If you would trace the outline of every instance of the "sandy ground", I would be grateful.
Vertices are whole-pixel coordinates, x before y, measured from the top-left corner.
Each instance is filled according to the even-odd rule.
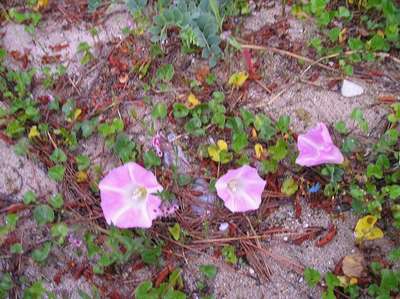
[[[293,245],[284,234],[276,235],[270,239],[263,241],[263,246],[272,252],[274,258],[266,255],[265,259],[273,272],[270,281],[260,281],[252,268],[247,265],[242,265],[234,268],[213,257],[211,252],[207,252],[202,255],[190,254],[182,265],[186,289],[196,298],[196,283],[200,278],[197,265],[213,263],[218,267],[217,277],[210,287],[217,298],[319,298],[321,289],[310,290],[301,276],[285,264],[277,262],[276,257],[285,257],[305,267],[313,267],[323,272],[332,271],[336,264],[343,256],[354,253],[357,249],[354,243],[353,232],[356,218],[348,212],[339,215],[330,215],[319,209],[311,209],[306,202],[302,202],[303,210],[300,220],[296,218],[291,204],[282,206],[268,218],[264,219],[266,228],[281,225],[286,228],[300,230],[312,226],[328,227],[332,222],[337,226],[338,234],[330,244],[321,248],[315,247],[314,241],[307,241],[300,245]],[[293,121],[292,128],[299,133],[319,121],[331,124],[343,119],[351,128],[355,126],[349,116],[353,108],[360,107],[364,110],[372,132],[379,127],[384,113],[384,109],[374,105],[378,96],[387,93],[385,77],[367,81],[357,76],[350,79],[362,85],[365,92],[360,96],[345,99],[340,93],[339,86],[329,90],[324,83],[327,78],[322,74],[314,84],[301,82],[297,79],[299,72],[292,73],[295,62],[289,58],[270,53],[259,54],[256,59],[262,70],[263,82],[268,85],[274,82],[283,82],[272,95],[267,94],[262,88],[253,83],[244,102],[246,106],[263,111],[276,118],[280,115],[290,115]],[[66,26],[66,21],[47,19],[39,25],[35,37],[25,32],[22,25],[7,23],[0,31],[4,36],[0,42],[7,50],[30,51],[31,66],[41,67],[41,56],[51,52],[50,46],[61,43],[69,44],[60,53],[66,65],[70,79],[78,84],[80,91],[91,85],[98,75],[97,71],[90,72],[79,64],[80,55],[75,51],[81,41],[87,41],[99,57],[109,50],[108,42],[122,39],[122,28],[135,26],[132,18],[118,6],[111,5],[108,12],[110,16],[98,29],[99,34],[94,39],[89,31],[91,25],[84,22],[72,26]],[[41,165],[33,161],[16,156],[11,148],[0,141],[0,194],[11,194],[8,199],[14,202],[21,201],[23,193],[32,188],[42,197],[57,191],[57,186],[48,179]],[[90,284],[82,277],[76,280],[70,275],[64,276],[60,284],[56,285],[52,278],[65,264],[59,261],[77,258],[77,251],[69,245],[55,253],[44,267],[38,268],[32,261],[23,274],[31,280],[42,277],[49,288],[56,291],[61,298],[79,298],[78,288],[90,292]],[[263,9],[248,18],[244,26],[249,32],[257,30],[268,24],[274,24],[281,9],[277,5],[275,8]],[[310,24],[303,23],[289,16],[289,32],[288,39],[294,42],[304,41],[313,34],[314,30]],[[141,279],[150,277],[148,270],[142,270],[137,273],[129,273],[129,280],[136,283]],[[387,239],[368,245],[381,248],[380,253],[385,254],[392,245]],[[90,153],[91,157],[96,157],[100,148],[96,146],[85,145],[84,151]],[[27,233],[34,239],[41,232],[29,232],[29,221],[25,225]],[[17,64],[9,60],[9,66],[19,68]],[[188,71],[194,71],[194,63]],[[37,90],[38,95],[44,91]]]

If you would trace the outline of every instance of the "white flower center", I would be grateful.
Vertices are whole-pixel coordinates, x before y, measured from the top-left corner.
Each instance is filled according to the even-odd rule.
[[[239,182],[235,179],[231,180],[230,183],[229,181],[227,185],[230,190],[234,193],[236,193],[238,189],[239,185]]]
[[[131,200],[134,201],[142,201],[146,199],[147,197],[147,192],[146,188],[142,187],[137,187],[136,189],[135,187],[130,195]]]

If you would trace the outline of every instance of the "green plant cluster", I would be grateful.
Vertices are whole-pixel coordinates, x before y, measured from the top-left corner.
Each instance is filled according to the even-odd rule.
[[[372,277],[372,281],[366,289],[363,289],[356,284],[347,284],[343,285],[338,277],[331,272],[327,272],[323,280],[320,272],[312,268],[306,268],[303,273],[305,280],[310,287],[313,288],[320,283],[325,286],[325,290],[322,295],[323,299],[336,299],[336,289],[342,289],[349,298],[355,299],[367,294],[373,298],[382,299],[389,299],[394,297],[400,293],[400,271],[392,267],[384,266],[377,262],[373,262],[369,265],[368,270]],[[391,251],[388,256],[390,263],[392,264],[399,260],[400,256],[400,249],[398,248]]]
[[[187,53],[192,51],[196,48],[202,48],[202,58],[209,59],[211,67],[215,65],[222,56],[222,52],[219,46],[220,41],[219,33],[222,27],[223,17],[216,0],[202,0],[197,5],[195,1],[180,0],[172,5],[166,5],[166,8],[161,10],[159,15],[154,18],[154,24],[150,31],[152,35],[152,41],[157,42],[166,41],[168,29],[175,27],[181,29],[179,34],[182,44],[182,50]]]
[[[353,1],[349,1],[340,5],[332,5],[330,0],[311,0],[306,3],[297,4],[292,7],[292,13],[297,16],[301,17],[308,16],[314,16],[317,24],[320,28],[321,37],[316,37],[310,40],[310,44],[317,52],[321,56],[330,55],[335,53],[339,54],[339,63],[346,74],[351,75],[353,72],[352,64],[363,61],[370,61],[375,59],[374,53],[379,52],[387,52],[391,49],[400,49],[400,37],[399,33],[400,19],[400,9],[394,0],[377,0],[355,1],[359,4],[348,5]],[[346,56],[344,51],[350,51]]]

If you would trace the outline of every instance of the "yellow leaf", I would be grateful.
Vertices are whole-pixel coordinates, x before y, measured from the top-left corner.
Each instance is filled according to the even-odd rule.
[[[343,275],[344,276],[340,275],[338,276],[337,277],[340,283],[340,287],[343,287],[344,288],[348,286],[349,284],[349,278]]]
[[[74,112],[74,120],[77,120],[80,115],[81,115],[82,111],[82,110],[78,108],[78,110],[77,108]]]
[[[29,139],[33,139],[33,138],[41,136],[40,135],[40,134],[37,128],[37,126],[32,126],[29,132],[28,137]]]
[[[218,140],[217,144],[213,144],[208,147],[208,153],[212,160],[216,162],[221,162],[221,159],[220,154],[222,151],[226,151],[228,150],[228,146],[226,142],[223,140]]]
[[[347,35],[347,28],[345,28],[340,32],[339,37],[339,43],[343,43],[346,39]]]
[[[220,152],[217,146],[215,145],[210,145],[208,148],[208,153],[212,160],[216,162],[219,162],[220,160],[219,152],[220,154]]]
[[[87,172],[83,171],[78,171],[75,176],[77,182],[80,183],[86,182],[88,179],[88,177]]]
[[[190,93],[190,95],[188,97],[187,102],[186,104],[187,108],[191,109],[194,108],[200,104],[201,104],[201,103],[194,94]]]
[[[39,10],[43,8],[46,8],[48,6],[48,2],[50,1],[46,0],[38,0],[36,6],[35,5],[34,10],[38,11]]]
[[[354,277],[353,277],[351,278],[350,279],[349,285],[350,283],[350,285],[354,285],[358,283],[358,279]]]
[[[378,219],[374,216],[372,215],[368,215],[364,217],[358,220],[358,221],[355,228],[355,234],[356,242],[361,242],[365,240],[372,240],[379,239],[383,237],[383,231],[379,228],[374,226],[377,220]]]
[[[223,140],[218,140],[217,143],[218,147],[220,151],[225,150],[229,149],[228,148],[228,147],[227,143]]]
[[[228,84],[231,85],[236,88],[240,88],[246,81],[248,77],[248,73],[246,72],[238,72],[231,75],[231,77],[229,79]]]
[[[264,149],[262,145],[258,143],[256,144],[255,144],[254,148],[256,156],[257,159],[260,160],[264,152]]]
[[[252,128],[251,133],[252,138],[255,140],[257,140],[258,134],[257,136],[257,132],[255,128]]]

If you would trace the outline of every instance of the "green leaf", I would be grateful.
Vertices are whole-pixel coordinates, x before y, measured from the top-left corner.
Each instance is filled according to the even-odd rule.
[[[254,125],[256,129],[259,133],[259,138],[263,141],[268,141],[276,134],[276,130],[272,125],[272,123],[270,119],[264,115],[260,114],[256,114],[254,122]]]
[[[63,207],[64,201],[62,195],[59,193],[56,194],[50,197],[50,200],[49,198],[48,202],[53,208],[57,209],[61,209]]]
[[[66,224],[62,223],[58,223],[58,224],[53,225],[51,229],[51,234],[52,238],[56,239],[56,242],[60,245],[62,245],[63,244],[68,233],[68,228]]]
[[[358,141],[355,139],[351,137],[346,137],[343,142],[342,149],[344,153],[349,154],[355,151],[358,145]]]
[[[23,248],[21,243],[16,243],[10,246],[10,250],[11,254],[22,254],[23,252]],[[1,293],[1,288],[0,290],[0,295]]]
[[[158,263],[160,259],[161,253],[161,247],[159,246],[155,246],[157,247],[143,249],[143,250],[141,253],[141,258],[144,263],[150,265],[154,265]]]
[[[374,164],[369,164],[367,167],[367,176],[370,177],[374,177],[378,179],[382,179],[383,177],[383,170],[381,166]]]
[[[136,148],[136,144],[132,141],[129,138],[125,133],[121,133],[117,135],[113,149],[114,153],[120,158],[122,162],[127,163],[127,162],[136,160],[136,154],[137,154],[135,150]]]
[[[40,263],[44,262],[47,258],[50,252],[52,247],[52,243],[50,242],[45,242],[42,246],[36,249],[32,252],[32,257],[35,262]]]
[[[351,115],[351,119],[355,120],[360,128],[364,133],[367,133],[368,131],[368,124],[366,120],[364,118],[362,110],[360,108],[356,108],[352,111]]]
[[[26,138],[21,138],[14,146],[14,151],[17,155],[22,156],[26,156],[28,152],[29,148],[29,140]]]
[[[242,131],[238,132],[233,132],[232,137],[232,149],[237,153],[238,153],[242,150],[247,147],[248,143],[248,140],[246,132]]]
[[[174,240],[178,241],[180,239],[181,229],[179,223],[175,223],[175,225],[171,227],[168,228],[169,231]]]
[[[291,177],[289,177],[284,180],[284,181],[281,188],[281,192],[288,196],[290,196],[296,193],[298,189],[298,185],[295,180]]]
[[[390,47],[383,37],[381,35],[377,34],[375,34],[367,43],[368,46],[370,50],[375,52],[380,51],[388,51]]]
[[[389,192],[389,196],[391,200],[398,200],[396,199],[400,198],[400,185],[389,185],[391,186],[387,186]]]
[[[50,161],[51,160],[56,163],[60,163],[65,162],[67,161],[67,157],[62,149],[56,148],[52,153],[50,157]]]
[[[235,247],[234,247],[231,245],[225,245],[222,249],[222,254],[227,262],[235,265],[237,262],[237,257],[235,251]]]
[[[189,185],[193,180],[191,176],[183,174],[179,174],[177,178],[178,187],[179,186],[181,187]]]
[[[58,182],[60,182],[63,180],[65,172],[65,167],[61,165],[56,165],[50,168],[49,167],[48,173],[49,177],[54,180]]]
[[[33,283],[31,287],[27,288],[24,290],[23,299],[39,299],[44,298],[44,297],[46,290],[43,286],[42,282],[40,281],[36,281],[38,282]]]
[[[344,121],[340,121],[335,124],[335,129],[338,133],[343,134],[347,134],[348,132],[348,130]]]
[[[124,124],[122,119],[118,118],[115,118],[111,121],[113,122],[103,123],[98,126],[98,130],[101,135],[105,138],[109,136],[113,135],[119,132],[122,132],[124,128]]]
[[[31,191],[28,191],[24,194],[23,199],[24,204],[28,205],[32,203],[35,203],[37,199],[36,193],[30,190]]]
[[[88,156],[86,155],[77,155],[75,158],[77,165],[79,171],[83,171],[89,168],[90,164],[90,160]]]
[[[363,43],[360,38],[349,38],[348,42],[349,48],[353,51],[355,51],[362,50],[364,47]]]
[[[268,152],[273,160],[277,161],[281,161],[282,160],[287,156],[288,152],[288,147],[286,142],[284,139],[280,138],[281,139],[278,139],[275,145],[270,147],[268,150]]]
[[[328,35],[331,42],[335,42],[339,39],[340,33],[341,32],[339,28],[338,27],[334,27],[336,28],[333,28],[328,31]]]
[[[277,129],[283,133],[287,133],[289,129],[290,121],[290,117],[288,116],[280,116],[276,124]]]
[[[245,126],[247,129],[253,122],[254,124],[255,118],[254,114],[250,111],[244,108],[241,108],[240,111],[241,116]]]
[[[165,103],[158,102],[153,108],[152,113],[152,117],[155,119],[165,119],[167,115],[167,107]]]
[[[33,215],[38,225],[44,225],[48,223],[50,223],[54,221],[54,213],[53,209],[49,206],[45,204],[41,204],[41,205],[36,206],[34,210],[33,211]]]
[[[207,264],[205,265],[200,265],[199,269],[201,273],[203,273],[204,276],[209,279],[214,279],[217,274],[217,272],[218,270],[216,266],[211,264]]]
[[[328,272],[325,277],[325,281],[329,289],[333,289],[335,287],[340,285],[340,281],[339,280],[335,275],[330,272]]]
[[[392,262],[394,263],[400,260],[400,247],[398,248],[396,248],[390,251],[388,255],[388,259]]]
[[[161,160],[154,151],[153,149],[146,151],[143,156],[143,159],[145,167],[148,169],[152,167],[159,166],[161,165]]]
[[[6,226],[10,228],[12,230],[14,230],[16,227],[17,222],[19,218],[16,214],[12,213],[7,215],[5,219]]]
[[[189,110],[184,104],[180,103],[175,103],[173,106],[173,112],[174,118],[182,118],[186,117],[189,113]]]
[[[320,273],[316,270],[312,268],[305,268],[304,273],[304,278],[306,281],[309,287],[313,288],[320,282],[321,278],[321,277]]]
[[[338,16],[340,18],[349,18],[351,16],[351,12],[345,7],[344,6],[340,6],[338,9],[337,17]]]
[[[85,138],[87,138],[91,136],[95,130],[98,124],[98,119],[96,118],[92,118],[94,119],[87,120],[83,122],[80,124],[80,128],[82,132],[82,136]]]
[[[11,290],[12,289],[14,285],[10,273],[1,273],[0,284],[0,295],[2,294],[1,291],[7,292]],[[4,297],[6,297],[5,295]]]
[[[135,298],[138,299],[158,299],[159,297],[157,293],[153,292],[151,293],[152,289],[153,291],[153,286],[151,281],[143,281],[143,282],[139,284],[135,290]]]
[[[271,160],[265,160],[261,161],[261,169],[262,173],[267,174],[271,173],[275,173],[278,169],[278,162],[275,160],[273,160],[269,159]]]
[[[174,75],[174,68],[172,64],[167,64],[160,66],[157,70],[156,75],[158,80],[167,82],[172,80],[172,79]]]

